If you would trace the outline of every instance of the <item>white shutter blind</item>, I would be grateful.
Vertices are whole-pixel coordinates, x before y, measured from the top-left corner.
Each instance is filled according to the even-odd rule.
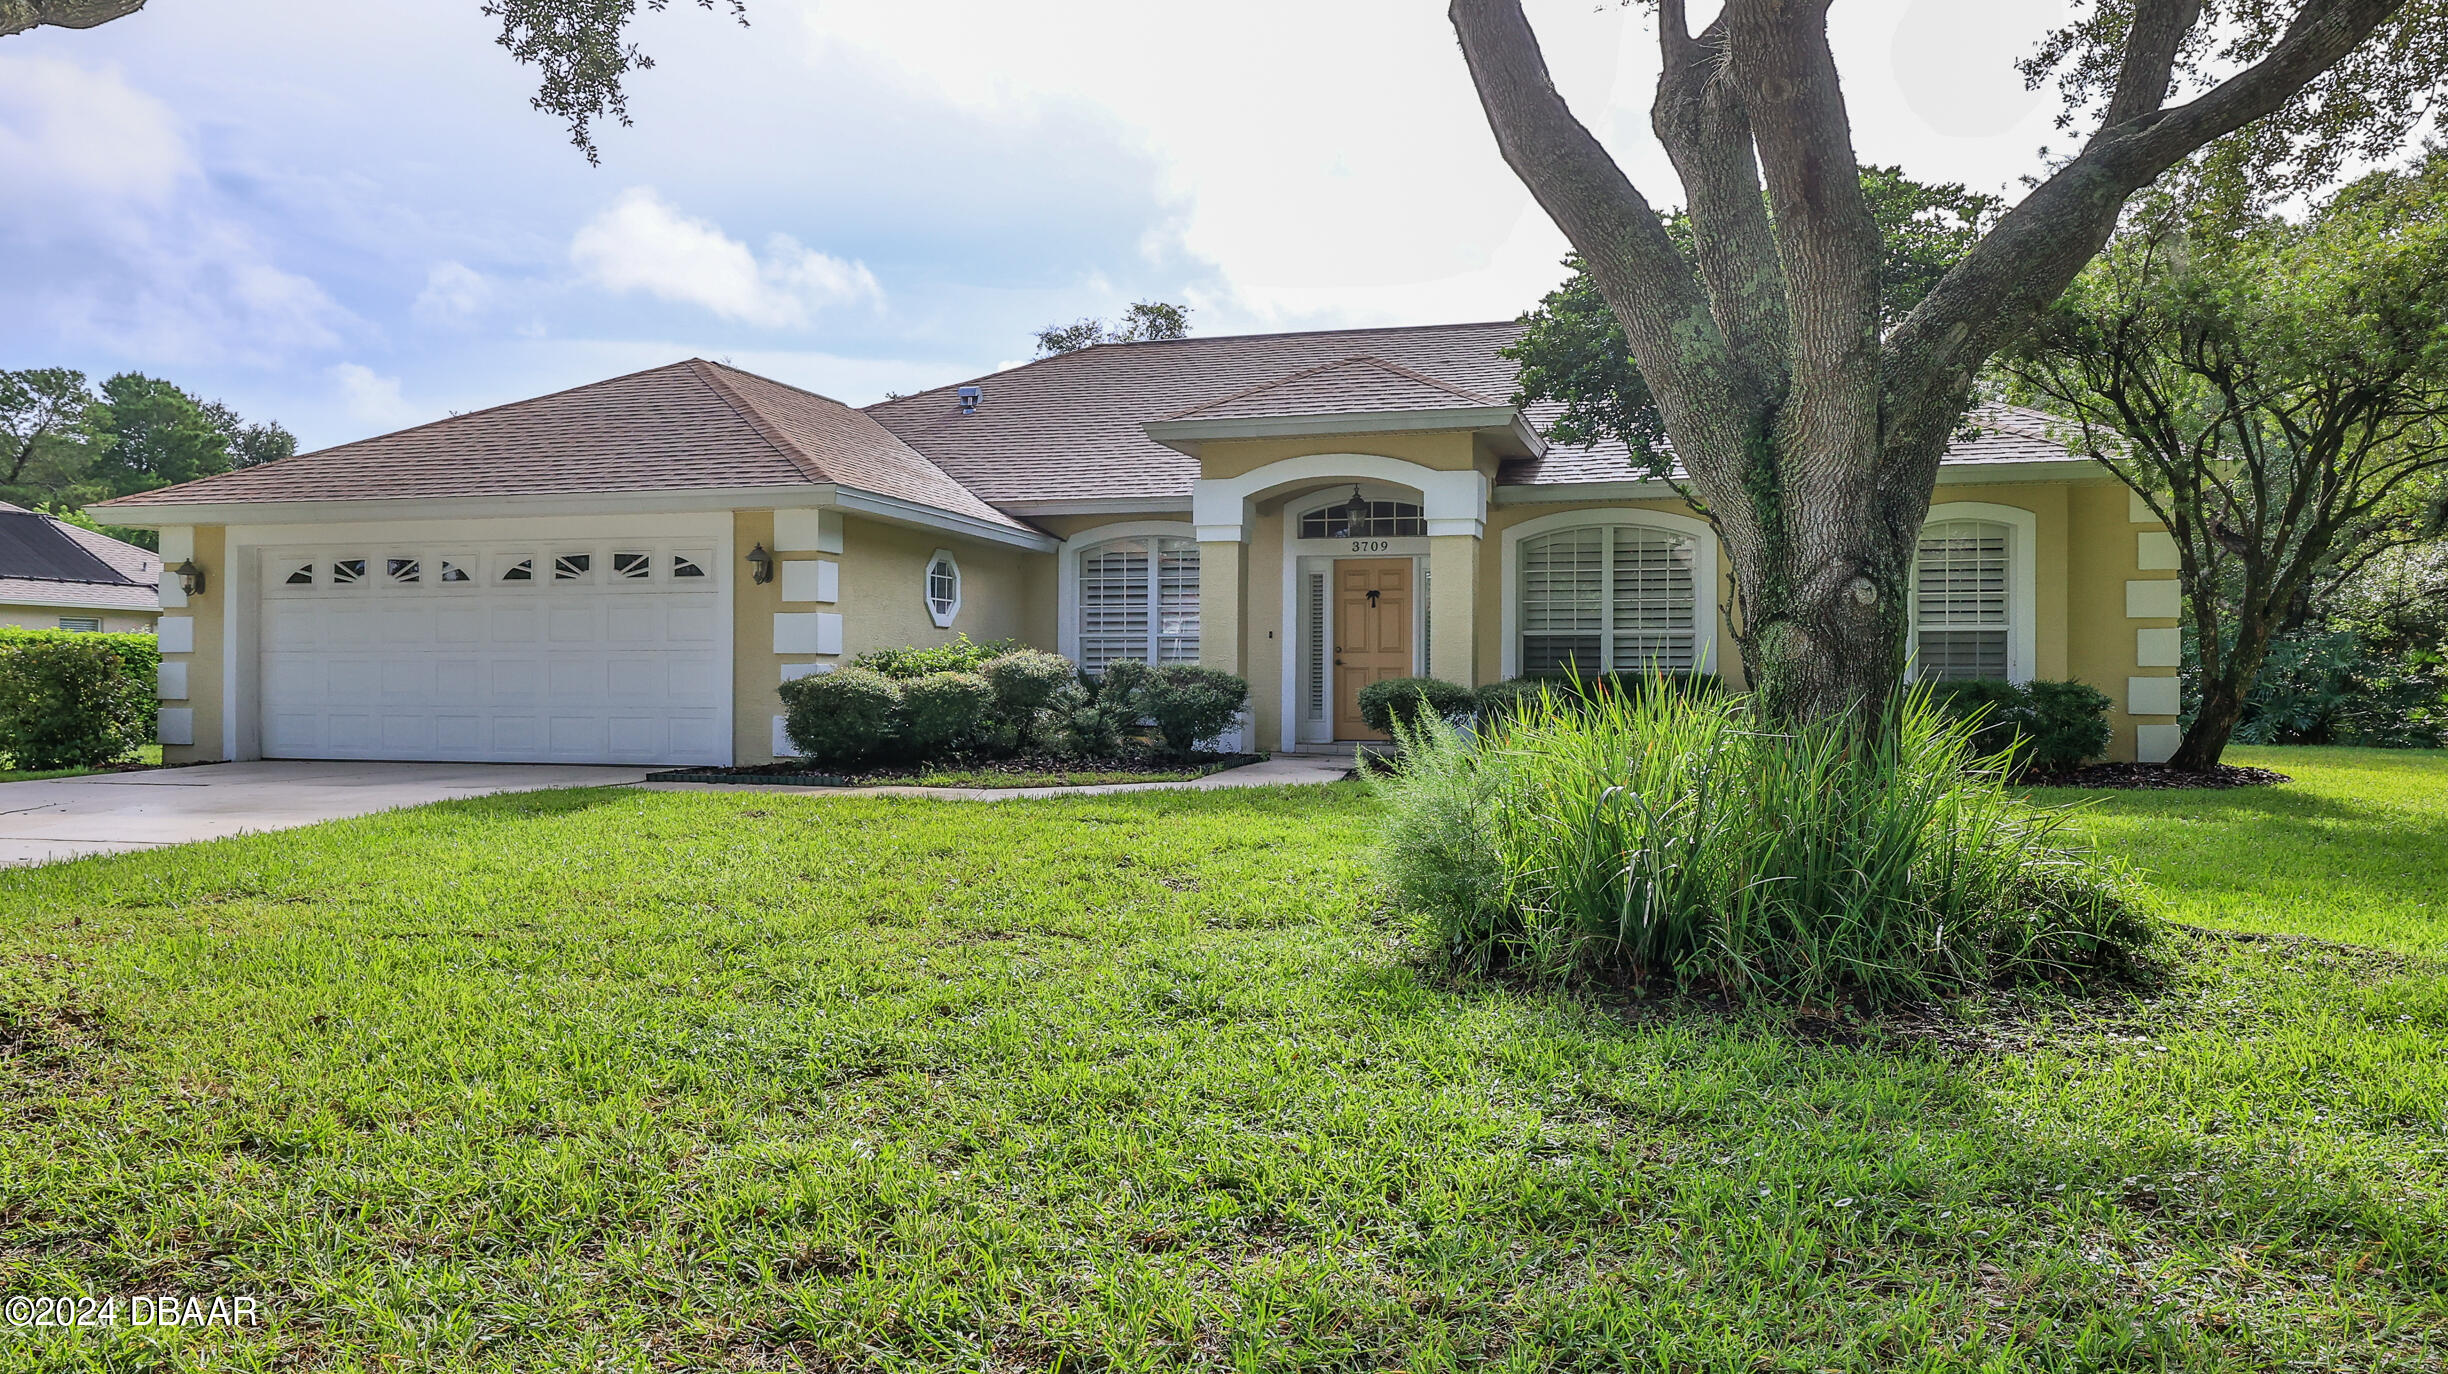
[[[1606,531],[1598,527],[1556,532],[1522,542],[1521,598],[1522,672],[1528,675],[1562,674],[1568,667],[1590,676],[1603,671],[1602,659],[1606,587]]]
[[[1617,527],[1614,531],[1612,579],[1614,644],[1609,659],[1612,670],[1687,672],[1695,665],[1695,587],[1696,547],[1691,539],[1644,527]]]
[[[1091,675],[1100,674],[1109,663],[1123,658],[1147,658],[1150,627],[1150,558],[1145,541],[1123,541],[1092,548],[1081,555],[1079,584],[1080,667]]]
[[[1916,675],[1926,679],[2006,678],[2009,672],[2008,527],[1995,522],[1966,520],[1935,522],[1925,527],[1919,542],[1916,576]]]
[[[1199,553],[1194,539],[1161,538],[1120,540],[1094,546],[1080,553],[1077,604],[1081,668],[1094,677],[1115,661],[1129,658],[1152,664],[1196,662],[1200,654]]]

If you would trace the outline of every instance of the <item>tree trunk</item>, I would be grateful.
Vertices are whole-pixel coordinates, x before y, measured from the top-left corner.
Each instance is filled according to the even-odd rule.
[[[2205,682],[2199,707],[2178,749],[2168,762],[2170,768],[2189,772],[2207,772],[2218,766],[2223,752],[2241,718],[2244,706],[2243,695],[2232,681]]]

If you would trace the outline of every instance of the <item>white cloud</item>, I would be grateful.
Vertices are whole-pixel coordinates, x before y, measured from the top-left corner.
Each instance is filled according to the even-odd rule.
[[[804,325],[815,312],[829,307],[882,300],[881,287],[866,266],[806,248],[787,235],[773,235],[762,258],[710,220],[685,216],[647,187],[633,187],[577,232],[570,246],[570,258],[590,282],[616,292],[642,292],[666,301],[694,305],[737,323],[774,328]]]
[[[194,170],[194,159],[178,117],[163,102],[129,87],[116,71],[92,71],[54,59],[0,57],[0,184],[14,188],[49,186],[83,196],[162,205]]]
[[[337,386],[344,410],[352,418],[384,430],[396,428],[412,423],[419,418],[419,412],[404,399],[400,378],[380,375],[360,363],[335,364],[329,371]]]
[[[445,260],[429,268],[426,285],[411,306],[411,314],[421,322],[437,325],[463,325],[473,321],[491,302],[494,292],[491,280],[456,260]]]
[[[293,353],[333,347],[353,319],[316,281],[277,265],[258,235],[219,210],[180,119],[162,102],[127,85],[118,74],[54,60],[0,58],[0,235],[0,256],[12,269],[0,282],[0,311],[43,320],[72,341],[100,345],[147,365],[279,361]]]

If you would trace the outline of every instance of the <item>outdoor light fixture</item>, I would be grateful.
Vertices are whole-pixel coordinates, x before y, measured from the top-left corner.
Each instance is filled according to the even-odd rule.
[[[174,571],[185,594],[192,597],[203,595],[208,581],[205,572],[190,558],[182,562]]]
[[[770,583],[773,577],[773,556],[758,542],[747,556],[747,560],[752,570],[752,581],[760,585]]]
[[[1356,482],[1351,498],[1341,509],[1347,535],[1357,536],[1366,524],[1371,514],[1371,504],[1363,495],[1360,487]]]

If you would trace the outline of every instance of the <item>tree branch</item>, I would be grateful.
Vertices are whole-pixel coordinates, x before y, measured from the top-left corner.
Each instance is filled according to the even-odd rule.
[[[2127,198],[2208,143],[2276,110],[2354,48],[2407,0],[2307,0],[2291,27],[2261,60],[2191,102],[2102,125],[2083,153],[2034,191],[1958,264],[1888,338],[1884,347],[1893,404],[1912,405],[1934,388],[1967,387],[1971,375],[2001,343],[2023,332],[2109,239]],[[2138,25],[2127,68],[2142,85],[2120,89],[2111,105],[2137,106],[2149,76]],[[2171,21],[2171,0],[2153,0],[2143,15]]]
[[[2202,0],[2140,0],[2128,35],[2118,79],[2099,128],[2105,130],[2159,110],[2167,98],[2180,45],[2200,16]]]
[[[1764,395],[1782,396],[1789,368],[1786,285],[1760,181],[1752,127],[1732,82],[1723,75],[1725,34],[1722,18],[1696,39],[1688,32],[1684,0],[1660,0],[1660,22],[1663,68],[1652,110],[1652,126],[1684,185],[1698,264],[1720,327]]]
[[[1652,382],[1670,433],[1692,448],[1745,452],[1762,403],[1715,317],[1699,275],[1672,242],[1655,211],[1558,94],[1519,0],[1451,0],[1450,17],[1493,133],[1508,164],[1583,257],[1608,304],[1622,322],[1636,361]],[[1728,505],[1737,489],[1695,467],[1696,484],[1713,505]]]
[[[7,36],[39,27],[87,29],[134,14],[143,7],[147,0],[0,0],[0,36]]]

